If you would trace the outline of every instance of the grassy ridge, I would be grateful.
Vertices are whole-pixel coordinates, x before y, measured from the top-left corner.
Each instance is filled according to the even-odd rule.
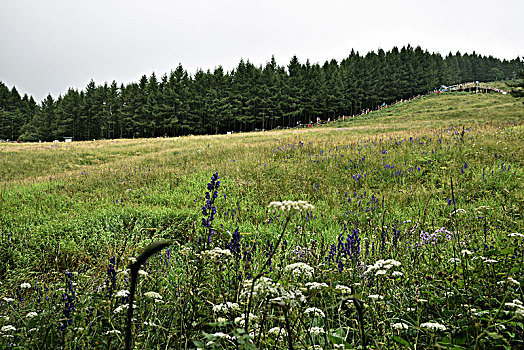
[[[161,324],[163,330],[155,334],[137,326],[137,341],[146,348],[175,335],[177,347],[209,341],[217,346],[232,346],[233,342],[213,335],[217,330],[231,334],[238,331],[231,321],[218,321],[208,305],[228,301],[242,304],[242,283],[262,265],[271,244],[282,231],[283,217],[266,210],[270,200],[304,200],[315,205],[315,210],[293,218],[269,277],[292,290],[308,281],[286,277],[285,266],[299,261],[315,267],[315,282],[330,282],[325,297],[307,295],[308,305],[324,309],[328,317],[310,320],[330,335],[303,339],[297,334],[312,334],[301,322],[299,306],[288,312],[297,321],[295,342],[301,346],[317,344],[329,349],[341,344],[358,347],[364,342],[355,323],[355,310],[346,315],[327,310],[341,302],[334,289],[337,284],[350,285],[355,295],[376,311],[367,310],[365,322],[374,347],[429,346],[438,341],[444,346],[520,344],[518,318],[493,316],[496,308],[508,298],[521,298],[522,289],[500,289],[496,283],[511,277],[521,282],[522,242],[508,237],[509,232],[523,233],[524,191],[523,104],[508,96],[493,94],[435,94],[356,118],[333,123],[325,127],[244,134],[187,137],[172,139],[146,139],[49,144],[0,144],[0,207],[2,295],[16,295],[17,286],[31,276],[42,291],[63,278],[64,270],[76,271],[78,284],[75,327],[86,327],[87,322],[94,322],[95,330],[76,341],[120,346],[122,339],[104,334],[123,325],[121,318],[101,304],[120,305],[112,292],[125,287],[125,280],[103,283],[110,258],[115,269],[125,267],[127,257],[136,255],[148,242],[165,237],[176,241],[167,264],[165,255],[156,258],[146,270],[152,275],[141,287],[162,293],[166,304],[153,313],[139,310],[139,320]],[[209,233],[201,224],[206,182],[218,170],[221,182],[215,204],[217,209],[211,246],[225,247],[237,226],[241,235],[243,263],[232,260],[219,264],[225,280],[217,279],[212,262],[192,263]],[[402,265],[404,278],[396,284],[378,277],[366,283],[365,269],[380,259],[397,259]],[[36,292],[18,307],[25,312],[38,307],[39,322],[61,326],[59,298],[45,307],[33,302]],[[278,320],[285,315],[271,308],[272,318],[260,323],[258,347],[274,347],[276,339],[267,331],[284,325]],[[453,318],[454,310],[468,304],[489,312],[473,318]],[[437,319],[448,327],[448,333],[424,332],[421,323]],[[509,329],[496,339],[482,333],[496,321]],[[449,259],[465,259],[462,249],[480,258],[468,265],[452,266]],[[415,306],[418,314],[411,314],[415,297],[429,301],[431,307]],[[16,315],[9,303],[0,304],[0,314]],[[58,344],[68,344],[66,331],[56,331]],[[196,299],[180,301],[176,293],[202,295]],[[400,322],[409,324],[409,331],[402,333],[391,326]],[[91,308],[99,311],[95,322],[82,313]],[[483,265],[488,256],[500,262],[490,270]],[[372,300],[370,294],[387,298],[384,305]],[[96,297],[87,291],[100,287],[104,292]],[[454,295],[455,299],[442,299],[442,289]],[[340,236],[343,240],[353,248],[341,251]],[[256,312],[270,306],[260,299]],[[76,334],[74,326],[70,326],[69,338]],[[28,327],[21,320],[16,328]],[[235,333],[238,342],[243,335]]]

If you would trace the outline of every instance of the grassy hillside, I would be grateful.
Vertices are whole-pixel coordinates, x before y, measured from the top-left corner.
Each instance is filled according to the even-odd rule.
[[[153,139],[58,143],[0,144],[0,281],[0,317],[0,326],[12,325],[17,329],[1,342],[52,348],[98,344],[107,348],[122,347],[124,316],[114,310],[128,302],[115,292],[128,289],[128,280],[116,271],[125,269],[129,259],[153,241],[164,238],[174,241],[172,246],[147,264],[139,289],[134,338],[139,348],[153,348],[169,339],[172,347],[231,347],[252,342],[261,348],[287,347],[290,341],[298,348],[317,345],[327,348],[357,347],[365,343],[374,348],[416,347],[425,348],[438,344],[446,348],[516,346],[522,345],[522,314],[504,303],[522,300],[522,275],[524,191],[524,110],[522,103],[507,95],[455,93],[429,96],[366,115],[314,128],[242,134]],[[282,295],[292,294],[303,302],[277,302],[257,296],[249,310],[255,317],[247,326],[233,320],[247,312],[246,287],[273,251],[277,251],[265,273]],[[270,201],[305,200],[316,209],[295,215],[285,227],[286,213],[267,210]],[[211,209],[204,211],[206,187],[215,171],[219,177],[212,236],[202,222]],[[232,257],[206,258],[202,251],[230,247]],[[212,308],[227,301],[239,306],[222,314]],[[289,273],[295,263],[307,264],[313,272]],[[161,293],[162,304],[147,299],[146,291]],[[395,259],[395,267],[381,268],[379,260]],[[306,315],[307,308],[323,309],[324,316]],[[313,291],[306,283],[326,283],[325,289]],[[435,321],[447,328],[444,332],[424,324]],[[337,284],[351,288],[350,294],[343,294]],[[30,289],[20,288],[22,282],[30,282]],[[345,301],[349,295],[358,298],[352,303]],[[36,318],[21,317],[36,311]],[[278,341],[284,330],[290,336]],[[67,302],[74,298],[74,310]],[[281,245],[274,246],[282,233]]]

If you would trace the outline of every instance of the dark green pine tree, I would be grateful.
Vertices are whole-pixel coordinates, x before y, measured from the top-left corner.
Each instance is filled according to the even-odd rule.
[[[141,126],[138,113],[140,101],[139,96],[140,91],[137,83],[131,83],[120,87],[120,131],[119,129],[120,138],[134,138],[140,136],[140,128]]]
[[[170,73],[168,81],[168,89],[166,93],[168,94],[168,101],[170,108],[169,119],[165,121],[167,127],[171,136],[186,135],[193,132],[189,123],[190,118],[189,99],[189,91],[190,79],[187,73],[180,64],[175,70]]]
[[[511,92],[512,96],[516,97],[517,98],[523,98],[524,96],[524,70],[521,71],[517,73],[517,75],[520,80],[518,83],[508,84],[509,86],[513,88]]]
[[[20,137],[21,140],[28,141],[49,141],[53,140],[55,133],[55,111],[56,103],[50,94],[42,102],[39,109],[35,114],[31,121],[24,126],[23,133]]]
[[[70,88],[65,95],[57,100],[55,118],[55,137],[60,140],[64,137],[73,137],[74,140],[78,139],[79,127],[81,112],[82,99],[80,93],[76,90]]]
[[[290,61],[287,67],[288,75],[284,87],[284,93],[286,97],[286,101],[284,102],[283,115],[286,118],[283,126],[295,126],[297,122],[309,124],[309,120],[305,116],[302,96],[304,81],[302,74],[302,66],[296,56],[293,56]]]

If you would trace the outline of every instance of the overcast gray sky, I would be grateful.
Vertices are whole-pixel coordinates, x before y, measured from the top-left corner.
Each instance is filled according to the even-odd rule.
[[[381,48],[385,50],[409,44],[443,54],[459,51],[512,59],[524,55],[523,0],[482,0],[470,1],[454,0],[382,1],[366,0],[352,1],[330,0],[314,1],[302,0],[189,0],[0,0],[0,80],[10,87],[16,86],[19,92],[33,95],[38,102],[50,93],[55,97],[66,92],[69,87],[83,89],[92,78],[97,84],[114,80],[125,83],[138,80],[142,74],[150,75],[153,71],[159,76],[172,70],[180,63],[192,74],[199,68],[206,70],[222,65],[227,71],[233,69],[242,58],[257,64],[264,64],[274,55],[279,65],[286,65],[294,54],[302,61],[322,62],[333,58],[340,60],[347,56],[352,48],[362,53]]]

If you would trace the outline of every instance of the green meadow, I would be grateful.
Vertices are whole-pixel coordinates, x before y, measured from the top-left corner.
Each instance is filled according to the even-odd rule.
[[[0,347],[20,349],[124,348],[130,282],[128,266],[151,243],[166,239],[170,245],[146,261],[139,274],[132,325],[132,341],[134,349],[198,348],[295,349],[499,349],[524,348],[523,262],[524,242],[524,104],[508,95],[494,94],[446,93],[431,95],[354,118],[349,117],[321,126],[274,131],[170,138],[107,140],[65,143],[0,143]],[[307,201],[292,208],[270,202]]]

